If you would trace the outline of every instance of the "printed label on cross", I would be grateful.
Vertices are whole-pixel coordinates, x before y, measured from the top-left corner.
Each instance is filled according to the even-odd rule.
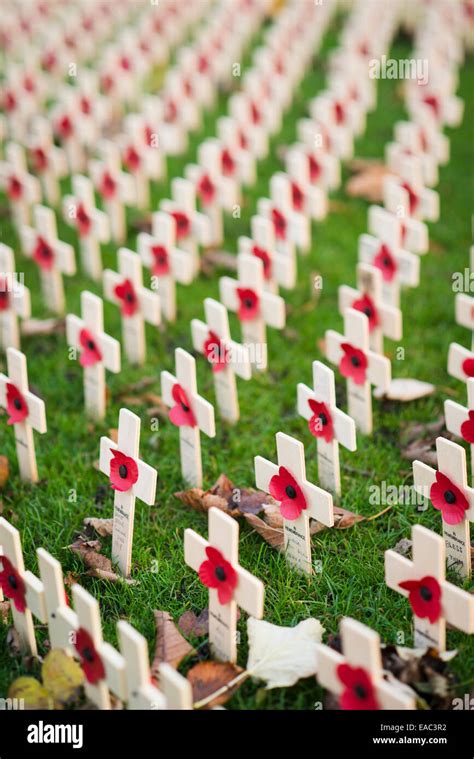
[[[297,390],[297,397],[298,413],[308,421],[308,427],[312,435],[316,437],[318,462],[318,476],[322,486],[340,496],[341,488],[339,457],[339,444],[351,451],[356,450],[356,428],[354,420],[336,406],[335,382],[334,373],[330,368],[318,361],[314,361],[312,366],[313,370],[313,389],[302,383],[298,383]]]
[[[306,475],[304,448],[303,443],[284,433],[278,432],[276,436],[278,466],[260,456],[255,456],[255,474],[257,488],[271,494],[279,503],[284,527],[285,552],[288,562],[295,568],[308,574],[313,574],[311,555],[310,519],[314,519],[329,527],[333,526],[334,522],[332,494],[307,481]]]
[[[166,701],[164,696],[152,683],[148,655],[148,645],[146,639],[125,621],[121,620],[117,624],[121,652],[125,662],[126,690],[126,699],[129,710],[161,710],[166,708]]]
[[[199,252],[199,245],[207,246],[211,243],[212,235],[210,220],[205,214],[196,211],[196,195],[193,183],[186,179],[174,178],[171,183],[171,191],[172,199],[161,201],[160,208],[174,217],[176,224],[176,238],[181,248],[192,254],[193,266],[193,273],[197,273],[200,269]]]
[[[101,419],[105,416],[106,400],[105,369],[118,374],[121,368],[120,355],[120,342],[104,333],[103,308],[103,302],[101,298],[87,291],[82,291],[81,296],[81,318],[71,314],[66,317],[66,333],[68,345],[79,351],[79,361],[84,370],[84,393],[85,407],[88,414],[96,419]]]
[[[112,552],[112,559],[116,561],[123,576],[130,576],[134,524],[135,502],[137,498],[149,505],[153,505],[155,500],[157,473],[155,469],[139,459],[140,418],[125,408],[121,408],[119,416],[118,442],[114,443],[110,438],[102,437],[100,443],[100,470],[110,478],[111,486],[114,490],[114,506]]]
[[[5,160],[0,162],[0,183],[7,195],[13,211],[14,220],[18,230],[30,223],[30,210],[32,206],[40,202],[41,198],[40,184],[37,178],[28,173],[25,153],[23,147],[17,143],[9,142],[5,148]]]
[[[110,238],[109,218],[106,213],[97,209],[95,205],[94,189],[91,181],[88,177],[80,175],[73,175],[72,181],[73,194],[63,197],[63,215],[66,221],[76,227],[79,239],[81,262],[84,272],[95,281],[100,281],[102,273],[102,261],[100,244],[108,242]]]
[[[208,542],[192,529],[186,529],[184,535],[184,552],[186,564],[199,573],[199,579],[209,590],[209,640],[213,654],[219,660],[235,662],[237,657],[237,607],[241,608],[251,616],[259,619],[263,618],[264,602],[264,583],[238,564],[239,525],[234,519],[213,506],[208,512],[209,526]]]
[[[130,363],[139,365],[144,363],[146,356],[145,322],[155,326],[159,325],[161,320],[161,308],[159,294],[143,286],[142,275],[142,263],[139,255],[126,248],[119,248],[118,253],[118,273],[108,269],[104,270],[103,279],[104,295],[106,299],[120,306],[122,320],[122,331],[125,354]]]
[[[163,402],[170,408],[169,415],[170,420],[174,425],[179,427],[180,437],[180,449],[181,471],[183,479],[194,487],[201,487],[203,479],[200,435],[201,431],[209,437],[215,437],[215,424],[214,407],[197,393],[196,362],[193,356],[180,348],[176,348],[175,355],[176,377],[167,371],[162,371],[161,375],[162,395]]]
[[[28,319],[31,314],[31,302],[29,289],[24,286],[15,269],[15,262],[12,248],[0,242],[0,348],[5,350],[9,347],[20,349],[20,336],[17,318]]]
[[[344,315],[346,308],[352,308],[366,315],[369,323],[369,342],[371,349],[377,353],[383,354],[383,339],[385,335],[396,342],[402,338],[402,313],[399,308],[384,303],[382,297],[382,284],[383,280],[381,270],[369,264],[358,263],[356,268],[357,278],[357,289],[352,288],[345,285],[340,286],[338,292],[339,312]]]
[[[58,206],[61,196],[60,180],[67,175],[68,171],[67,159],[64,150],[54,144],[51,123],[48,119],[42,116],[37,116],[32,125],[32,135],[28,143],[29,154],[35,171],[39,176],[45,201],[51,206]]]
[[[17,455],[20,475],[23,480],[34,482],[38,482],[38,475],[33,434],[33,429],[42,435],[47,431],[45,407],[44,401],[30,392],[28,385],[27,364],[26,355],[13,348],[7,348],[7,357],[8,377],[0,373],[0,407],[5,408],[9,416],[8,423],[14,426]]]
[[[435,647],[440,651],[446,650],[446,625],[449,624],[467,634],[474,634],[474,595],[446,581],[445,576],[445,545],[442,537],[418,524],[412,527],[412,561],[393,550],[385,551],[385,581],[390,588],[407,597],[414,615],[414,646],[421,648]]]
[[[405,156],[399,161],[398,172],[399,176],[389,175],[384,178],[383,187],[384,206],[399,217],[402,211],[404,218],[413,218],[421,220],[436,221],[439,217],[439,196],[436,191],[424,187],[421,172],[420,162],[413,156]]]
[[[193,347],[207,358],[212,368],[217,403],[221,416],[230,423],[235,423],[239,418],[239,407],[235,374],[246,380],[251,378],[252,370],[248,347],[231,340],[227,311],[224,305],[211,298],[206,298],[204,303],[206,322],[194,318],[191,323]]]
[[[467,379],[467,407],[450,400],[446,400],[444,406],[446,425],[449,432],[461,438],[470,445],[471,463],[471,480],[474,484],[474,378]]]
[[[89,167],[91,177],[97,190],[100,194],[110,221],[111,238],[118,244],[125,242],[127,230],[124,205],[134,205],[136,201],[135,183],[132,176],[121,169],[121,160],[118,146],[113,142],[104,140],[99,143],[98,150],[103,159],[91,161]]]
[[[359,710],[363,709],[380,710],[415,709],[415,694],[410,688],[395,680],[387,681],[384,676],[380,646],[380,637],[376,631],[349,617],[344,617],[340,623],[340,635],[343,654],[323,644],[318,645],[318,664],[317,679],[320,684],[338,697],[340,708],[344,710]]]
[[[340,372],[347,380],[348,402],[349,415],[353,418],[358,429],[364,434],[371,434],[373,427],[371,385],[375,386],[383,391],[389,388],[391,380],[391,364],[389,359],[369,349],[369,321],[366,315],[351,308],[346,308],[344,315],[344,336],[332,330],[328,330],[325,334],[327,359],[338,366]]]
[[[176,222],[173,216],[164,212],[157,212],[152,215],[152,234],[140,233],[137,238],[137,248],[143,264],[147,268],[151,270],[152,277],[156,279],[163,315],[167,321],[171,322],[176,320],[176,282],[186,285],[191,283],[195,275],[194,262],[191,254],[176,247]]]
[[[296,268],[294,256],[288,256],[277,251],[273,224],[271,220],[259,215],[254,215],[251,219],[251,237],[239,236],[238,243],[239,254],[252,255],[263,261],[264,290],[278,295],[278,286],[288,289],[294,289],[296,282]]]
[[[283,297],[264,291],[264,268],[263,261],[253,255],[239,254],[237,264],[237,280],[223,276],[219,281],[219,289],[221,301],[231,312],[236,312],[241,323],[242,337],[242,342],[250,348],[252,365],[255,370],[264,371],[267,367],[267,353],[266,330],[267,325],[276,329],[284,329],[286,317],[285,304]]]
[[[47,307],[56,314],[62,315],[65,310],[65,296],[62,275],[72,276],[76,273],[75,255],[73,246],[58,239],[57,232],[56,218],[53,210],[45,206],[37,205],[34,209],[34,227],[21,227],[20,234],[22,248],[25,255],[34,260],[39,269],[44,300]]]
[[[456,323],[470,330],[471,332],[471,350],[474,350],[474,298],[471,296],[464,293],[457,293],[455,297],[455,315]]]
[[[469,522],[474,520],[474,490],[467,485],[466,454],[463,447],[443,437],[438,437],[436,443],[438,471],[419,461],[412,462],[415,490],[431,501],[434,508],[441,512],[443,523],[443,532],[446,545],[446,557],[449,569],[453,569],[462,576],[471,576],[471,554]]]

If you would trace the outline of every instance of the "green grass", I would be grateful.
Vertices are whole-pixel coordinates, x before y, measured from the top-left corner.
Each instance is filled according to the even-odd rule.
[[[3,421],[0,448],[11,460],[12,475],[2,495],[4,517],[13,516],[21,533],[27,568],[37,572],[35,549],[42,546],[60,560],[65,573],[73,572],[100,603],[106,639],[116,644],[115,621],[125,617],[147,638],[152,655],[155,635],[153,609],[167,609],[176,621],[187,608],[202,609],[207,605],[207,591],[183,561],[183,531],[187,526],[207,535],[207,519],[182,505],[172,494],[181,488],[177,430],[170,423],[161,423],[158,437],[151,431],[145,405],[131,409],[142,417],[141,456],[158,470],[157,502],[152,508],[137,503],[133,556],[133,577],[140,583],[134,587],[81,577],[84,566],[67,548],[85,516],[112,516],[112,490],[101,507],[93,502],[97,487],[107,481],[92,466],[98,457],[99,437],[117,424],[120,404],[112,399],[123,387],[145,375],[155,375],[157,393],[161,369],[173,370],[175,346],[191,350],[190,319],[203,316],[203,298],[218,295],[218,272],[209,279],[202,276],[187,289],[178,287],[179,321],[162,331],[147,329],[148,363],[140,370],[124,364],[121,376],[107,376],[112,398],[105,421],[92,429],[82,410],[82,368],[69,360],[64,335],[22,340],[28,358],[30,382],[46,401],[49,432],[36,440],[41,483],[33,488],[20,482],[16,468],[13,436]],[[385,481],[392,486],[412,482],[411,465],[400,457],[399,435],[403,425],[412,420],[430,421],[441,415],[447,387],[456,400],[465,402],[465,387],[448,377],[446,367],[448,344],[454,339],[468,346],[469,335],[455,324],[451,274],[468,266],[472,188],[472,99],[474,66],[471,58],[462,70],[460,93],[466,100],[467,111],[460,129],[450,132],[452,156],[440,173],[441,220],[430,228],[431,250],[423,260],[421,287],[403,294],[405,360],[393,362],[393,375],[433,381],[439,389],[434,397],[402,406],[375,402],[375,432],[371,438],[358,435],[358,449],[353,455],[341,450],[343,506],[368,517],[384,507],[369,505],[370,485]],[[280,429],[301,439],[307,447],[308,477],[316,481],[315,442],[295,408],[297,382],[311,382],[311,361],[323,358],[317,344],[328,328],[343,329],[337,309],[337,288],[341,283],[354,284],[358,235],[366,230],[367,202],[346,198],[343,188],[334,196],[338,203],[325,222],[313,227],[313,247],[308,258],[299,258],[298,287],[285,295],[288,306],[287,327],[296,333],[292,339],[269,329],[269,373],[238,385],[242,419],[233,429],[218,420],[216,439],[202,439],[205,486],[210,486],[223,471],[239,486],[254,486],[253,456],[258,453],[275,461],[275,435]],[[414,507],[398,505],[379,518],[346,531],[326,530],[313,540],[313,559],[322,561],[323,571],[308,579],[289,569],[283,556],[275,552],[245,525],[241,524],[240,555],[242,564],[266,584],[265,618],[272,623],[291,626],[312,615],[320,620],[328,633],[337,631],[340,616],[350,615],[374,627],[386,642],[395,642],[398,632],[404,632],[407,646],[412,641],[410,608],[407,601],[384,585],[384,551],[410,535],[411,525],[418,522],[440,532],[440,516],[431,508],[419,514]],[[247,232],[258,198],[267,194],[269,177],[281,167],[276,147],[294,141],[296,120],[305,115],[305,103],[325,85],[325,55],[338,38],[336,23],[301,86],[268,158],[259,166],[257,186],[246,192],[240,220],[227,219],[225,249],[235,250],[238,236]],[[378,107],[368,118],[366,135],[356,145],[356,155],[381,158],[395,121],[405,116],[396,81],[378,82]],[[312,677],[294,687],[263,694],[258,684],[246,683],[229,703],[229,708],[310,709],[323,693]],[[17,263],[32,291],[34,316],[47,316],[39,292],[37,270],[21,256],[12,224],[4,218],[1,238],[16,249]],[[474,640],[450,630],[447,645],[460,651],[452,665],[462,683],[473,679]],[[215,117],[225,111],[226,97],[222,94],[215,112],[208,114],[187,155],[169,161],[169,177],[179,176],[205,135],[214,134]],[[20,659],[11,658],[5,647],[7,627],[0,627],[0,695],[4,695],[10,682],[25,671]],[[78,313],[81,290],[101,291],[80,274],[66,281],[68,312]],[[319,304],[310,312],[302,310],[311,294],[311,273],[318,270],[325,280]],[[214,401],[212,374],[203,358],[197,358],[200,393]],[[118,308],[105,304],[106,329],[113,336],[121,335]],[[240,620],[239,664],[246,665],[245,618]],[[392,50],[394,56],[407,57],[411,42],[400,36]],[[75,244],[75,234],[60,220],[60,237]],[[104,253],[105,265],[115,268],[115,249],[108,245]],[[154,201],[168,196],[169,182],[154,188]],[[345,408],[345,383],[337,377],[338,402]],[[136,232],[131,231],[128,245],[134,249]],[[77,493],[77,502],[68,501],[72,487]],[[387,343],[388,354],[395,358],[395,346]],[[233,335],[239,336],[237,323],[232,319]],[[110,556],[110,543],[103,550]]]

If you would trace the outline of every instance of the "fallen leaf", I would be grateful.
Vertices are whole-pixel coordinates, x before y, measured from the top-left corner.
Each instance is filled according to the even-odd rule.
[[[412,541],[406,538],[402,538],[401,540],[396,543],[393,550],[403,556],[407,557],[411,555],[412,547]]]
[[[373,162],[357,171],[345,184],[345,192],[350,197],[363,198],[372,202],[382,202],[383,198],[383,183],[386,176],[393,175],[393,171],[389,170],[382,162]]]
[[[65,330],[65,321],[63,318],[59,319],[55,318],[43,319],[45,320],[35,319],[30,319],[22,320],[21,325],[21,334],[26,337],[39,336],[46,336],[54,334],[62,334]]]
[[[387,392],[377,388],[373,391],[374,398],[383,398],[394,401],[407,402],[431,395],[435,392],[436,388],[430,383],[420,381],[416,379],[404,378],[398,378],[392,380]]]
[[[139,392],[144,391],[144,390],[157,382],[157,378],[155,374],[151,376],[145,376],[136,382],[131,384],[124,387],[115,394],[115,398],[121,399],[125,396]]]
[[[136,581],[119,576],[113,569],[112,563],[110,559],[100,553],[101,545],[98,540],[85,540],[81,535],[69,548],[77,555],[81,557],[88,569],[86,573],[89,576],[95,577],[113,582],[122,581],[132,585],[136,584]]]
[[[108,433],[109,438],[116,444],[118,443],[118,429],[114,428],[109,428]]]
[[[225,269],[231,271],[237,271],[237,257],[234,253],[209,248],[203,252],[200,259],[201,271],[207,276],[213,275],[216,269]]]
[[[20,655],[22,648],[21,644],[20,637],[15,627],[10,627],[7,633],[6,640],[6,645],[10,655],[15,656],[15,657]]]
[[[289,342],[297,342],[299,338],[299,333],[296,329],[288,327],[285,327],[282,331],[282,333],[285,339]]]
[[[316,344],[319,350],[323,355],[324,356],[326,356],[326,340],[323,338],[319,339],[318,339]]]
[[[43,685],[38,680],[33,677],[27,676],[23,676],[16,679],[10,686],[8,692],[8,698],[13,699],[20,699],[24,709],[29,710],[49,710],[54,708],[54,700]]]
[[[82,669],[78,663],[61,649],[54,649],[48,653],[43,662],[41,672],[44,687],[53,698],[56,704],[69,704],[75,701],[81,692],[81,688],[84,682],[84,674]]]
[[[268,523],[259,517],[253,514],[245,514],[245,518],[250,525],[272,548],[276,548],[278,550],[283,550],[284,542],[283,528],[270,526]]]
[[[93,518],[86,518],[83,520],[86,527],[90,527],[102,537],[108,537],[112,536],[113,528],[113,519],[96,518],[92,517]]]
[[[450,669],[449,662],[457,652],[445,652],[441,655],[434,649],[416,649],[398,648],[393,645],[388,645],[381,648],[383,668],[400,682],[411,688],[428,709],[441,710],[452,709],[454,692],[458,681],[454,672]]]
[[[209,629],[209,610],[207,607],[197,615],[193,610],[186,611],[180,618],[178,622],[179,627],[185,635],[199,637],[208,635]]]
[[[187,678],[191,684],[193,693],[193,701],[198,702],[207,698],[222,688],[226,688],[225,692],[221,694],[207,704],[205,708],[211,708],[218,705],[226,703],[234,694],[240,685],[240,681],[227,690],[227,686],[236,678],[245,671],[242,668],[230,662],[205,661],[197,663],[187,674]]]
[[[9,476],[9,461],[6,455],[0,455],[0,488],[4,488],[8,480]]]
[[[250,489],[236,487],[225,474],[221,474],[212,488],[206,491],[199,488],[191,488],[190,490],[177,492],[173,495],[184,503],[199,512],[205,513],[212,507],[219,508],[231,516],[236,517],[249,513],[258,514],[262,509],[264,505],[272,500],[268,494]]]
[[[6,600],[4,600],[0,602],[0,620],[5,626],[8,622],[10,609],[10,602]]]
[[[157,632],[155,651],[154,658],[151,669],[152,676],[158,681],[159,679],[159,665],[163,662],[169,663],[172,667],[177,668],[182,660],[191,654],[197,653],[193,648],[181,634],[177,628],[171,616],[167,611],[155,610],[154,614]]]

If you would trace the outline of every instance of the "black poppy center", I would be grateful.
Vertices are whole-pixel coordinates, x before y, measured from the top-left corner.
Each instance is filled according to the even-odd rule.
[[[391,267],[391,260],[387,257],[386,256],[383,260],[383,265],[387,268]]]
[[[13,590],[17,590],[18,589],[18,585],[17,578],[14,576],[16,575],[10,575],[8,578],[8,582],[10,586]]]
[[[432,599],[432,593],[430,589],[426,586],[421,586],[420,589],[420,594],[423,600],[426,601],[431,601]]]
[[[181,406],[184,412],[188,413],[190,411],[190,407],[188,406],[183,402],[181,402]]]
[[[85,647],[82,653],[82,657],[87,661],[91,663],[94,661],[94,652],[89,647]]]
[[[285,488],[285,491],[287,495],[290,499],[295,499],[297,495],[296,490],[293,486],[289,485]]]
[[[225,581],[226,577],[226,573],[223,567],[219,566],[215,568],[215,575],[217,579],[221,582]]]
[[[0,300],[6,300],[7,298],[7,291],[5,290],[0,290]]]
[[[367,693],[366,689],[363,685],[359,684],[357,684],[354,689],[354,691],[357,697],[361,700],[365,699],[367,697]]]
[[[373,312],[372,308],[369,306],[368,306],[364,308],[364,312],[366,316],[370,318],[372,316]]]
[[[45,259],[49,258],[51,254],[50,250],[48,246],[44,244],[43,243],[40,247],[40,256]]]
[[[359,367],[360,365],[360,361],[359,357],[355,356],[352,356],[351,359],[351,364],[355,367]]]
[[[21,399],[17,398],[15,398],[13,402],[13,404],[16,410],[21,410],[22,408],[22,404]]]
[[[249,297],[248,297],[244,299],[244,304],[247,309],[251,309],[253,306],[253,300]]]
[[[119,468],[119,474],[122,479],[123,479],[127,478],[128,472],[127,466],[125,464],[121,464]]]
[[[445,501],[449,504],[454,504],[456,501],[456,497],[453,491],[451,490],[446,490],[444,493],[444,497]]]
[[[128,292],[127,294],[126,292],[125,300],[129,303],[133,303],[135,299],[134,294],[130,292]]]
[[[95,344],[92,340],[88,340],[87,343],[87,348],[91,351],[95,350]]]
[[[328,424],[328,420],[327,415],[323,412],[322,411],[319,415],[319,419],[321,422],[323,426],[326,426]]]

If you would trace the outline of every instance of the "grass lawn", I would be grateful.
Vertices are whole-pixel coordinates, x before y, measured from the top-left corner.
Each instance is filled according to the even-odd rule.
[[[157,502],[152,508],[137,502],[133,556],[133,577],[140,583],[134,587],[85,577],[83,563],[67,548],[86,516],[111,517],[113,494],[109,489],[102,504],[95,504],[96,490],[107,481],[92,465],[98,458],[100,436],[117,425],[120,402],[115,398],[122,388],[146,375],[157,377],[152,389],[158,393],[161,369],[174,370],[174,347],[191,350],[190,322],[193,317],[203,318],[202,300],[207,296],[218,297],[218,280],[222,270],[178,290],[178,321],[163,331],[147,329],[148,362],[142,369],[131,368],[123,358],[122,374],[107,379],[112,398],[104,423],[92,427],[83,414],[82,368],[69,360],[64,334],[23,340],[22,347],[28,357],[30,384],[47,402],[48,434],[36,437],[40,484],[32,488],[18,479],[13,435],[4,418],[0,427],[0,451],[10,458],[12,474],[1,496],[4,515],[21,531],[27,568],[37,572],[35,549],[42,546],[60,560],[65,574],[71,572],[100,602],[105,638],[116,645],[115,621],[125,617],[148,639],[151,656],[155,638],[153,609],[168,610],[176,621],[185,610],[206,607],[207,591],[183,561],[183,531],[188,526],[207,536],[207,518],[182,505],[172,494],[183,488],[180,473],[177,430],[165,420],[157,433],[152,431],[146,405],[131,407],[142,419],[141,456],[158,470]],[[410,421],[431,421],[441,414],[446,396],[465,403],[465,387],[446,375],[448,345],[454,339],[468,346],[470,335],[455,325],[451,273],[466,268],[469,258],[473,164],[472,102],[474,62],[467,60],[461,74],[460,95],[466,99],[466,112],[460,129],[450,131],[451,161],[440,172],[441,221],[430,227],[430,252],[422,261],[421,287],[403,294],[405,360],[395,360],[396,346],[387,342],[387,352],[393,359],[393,376],[415,377],[436,383],[438,392],[430,398],[404,405],[375,402],[374,435],[369,438],[358,434],[358,450],[351,455],[341,448],[343,507],[369,517],[385,507],[369,504],[370,486],[385,481],[389,485],[412,484],[411,464],[400,457],[399,431]],[[205,485],[210,487],[223,471],[239,486],[254,486],[253,455],[276,459],[275,433],[281,429],[306,443],[308,478],[316,481],[315,441],[295,409],[297,382],[311,383],[311,361],[323,358],[317,344],[328,328],[343,329],[337,309],[337,289],[340,284],[354,285],[358,236],[366,230],[367,202],[347,198],[341,188],[326,222],[314,226],[311,255],[299,258],[298,286],[286,295],[288,335],[268,330],[269,372],[246,383],[239,381],[241,420],[233,429],[217,420],[217,438],[202,438]],[[284,556],[275,552],[245,524],[241,524],[240,555],[242,564],[266,584],[265,619],[279,625],[293,625],[310,616],[318,618],[328,632],[336,632],[340,618],[347,614],[375,628],[385,642],[395,642],[401,632],[409,646],[412,640],[409,602],[384,586],[384,551],[410,535],[411,525],[419,522],[440,533],[442,519],[432,508],[420,513],[413,506],[398,505],[377,519],[343,531],[325,530],[313,540],[313,559],[322,561],[322,571],[308,579],[287,568]],[[306,114],[305,103],[324,87],[326,53],[337,42],[341,19],[336,20],[302,85],[266,160],[259,165],[257,185],[245,194],[241,220],[227,219],[225,249],[235,251],[239,234],[246,234],[259,197],[266,195],[271,174],[282,167],[277,147],[294,142],[296,120]],[[398,81],[379,81],[377,110],[368,116],[367,131],[356,147],[357,156],[382,158],[385,144],[391,139],[395,120],[405,117]],[[229,708],[310,709],[323,695],[312,677],[292,688],[263,693],[259,684],[246,682],[229,703]],[[21,256],[14,229],[5,211],[1,216],[2,240],[16,249],[17,268],[25,272],[25,281],[31,290],[35,317],[47,317],[39,291],[37,268]],[[465,693],[474,678],[474,639],[449,630],[447,647],[460,649],[453,665]],[[196,147],[206,135],[214,135],[215,118],[227,109],[224,93],[185,156],[168,160],[169,178],[182,175],[184,166],[195,158]],[[11,657],[6,647],[7,626],[0,626],[0,696],[4,696],[11,682],[26,671],[20,660]],[[79,274],[66,281],[68,312],[79,313],[80,292],[86,288],[101,295],[101,289]],[[203,357],[198,358],[199,392],[214,401],[212,374]],[[116,306],[105,304],[106,332],[119,338],[121,321]],[[323,291],[315,309],[304,308],[311,296],[311,276],[316,270],[323,275]],[[395,57],[408,57],[412,40],[398,37],[391,53]],[[239,664],[246,666],[245,618],[240,619]],[[105,265],[116,268],[116,250],[111,244],[104,251]],[[345,380],[337,378],[338,404],[346,409]],[[60,238],[75,243],[75,233],[59,221]],[[154,188],[154,203],[169,194],[169,182]],[[130,225],[129,247],[135,249],[136,229]],[[239,337],[238,324],[232,316],[232,335]],[[76,503],[69,500],[71,488],[77,492]],[[104,553],[110,554],[110,543],[104,541]],[[0,370],[7,369],[2,355]]]

